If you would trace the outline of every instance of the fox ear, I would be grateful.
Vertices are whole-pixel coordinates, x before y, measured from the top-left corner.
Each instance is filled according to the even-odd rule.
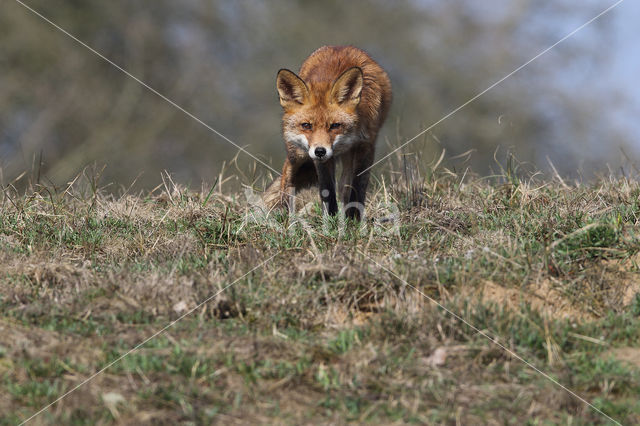
[[[308,89],[303,80],[290,70],[282,69],[277,73],[277,89],[279,94],[280,102],[283,108],[287,109],[304,104],[308,96]]]
[[[352,67],[344,72],[337,78],[332,87],[330,97],[331,101],[340,104],[350,104],[354,107],[358,105],[363,84],[363,74],[361,68],[357,67]]]

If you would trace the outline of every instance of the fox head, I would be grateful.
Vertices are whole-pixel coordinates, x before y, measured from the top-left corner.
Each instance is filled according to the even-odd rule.
[[[335,81],[313,81],[306,83],[292,71],[285,69],[279,71],[277,77],[277,88],[281,104],[284,110],[283,121],[283,133],[286,141],[308,151],[309,157],[314,160],[323,162],[345,151],[356,139],[358,120],[357,109],[363,85],[363,72],[358,66],[345,70]]]

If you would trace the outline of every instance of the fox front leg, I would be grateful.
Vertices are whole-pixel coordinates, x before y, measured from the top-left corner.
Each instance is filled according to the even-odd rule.
[[[366,196],[366,192],[369,180],[370,171],[369,169],[373,163],[374,155],[374,149],[370,148],[370,144],[363,144],[362,148],[355,150],[351,153],[352,157],[351,167],[345,167],[345,171],[351,175],[350,184],[346,185],[343,191],[343,195],[345,204],[345,213],[346,217],[359,221],[363,217]],[[349,175],[347,175],[344,180],[348,181]]]
[[[330,215],[335,215],[338,211],[338,207],[336,198],[335,177],[335,164],[333,159],[323,162],[315,162],[318,179],[319,190],[324,212],[326,212]]]

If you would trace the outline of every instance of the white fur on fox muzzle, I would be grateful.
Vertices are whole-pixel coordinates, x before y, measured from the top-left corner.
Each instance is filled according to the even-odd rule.
[[[284,136],[287,141],[301,148],[305,149],[309,149],[309,144],[307,139],[304,135],[291,132],[284,132]]]
[[[322,162],[327,160],[331,158],[333,154],[333,150],[331,148],[317,147],[311,147],[308,152],[311,159],[320,161]],[[325,150],[323,151],[317,151],[319,150]]]

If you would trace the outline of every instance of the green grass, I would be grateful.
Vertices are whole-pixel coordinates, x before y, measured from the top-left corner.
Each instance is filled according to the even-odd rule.
[[[178,187],[159,193],[117,196],[93,192],[80,182],[63,192],[37,187],[22,193],[8,186],[0,195],[0,425],[20,422],[232,282],[236,283],[39,416],[36,424],[225,423],[407,423],[607,424],[606,418],[444,311],[451,310],[624,425],[640,422],[640,243],[638,227],[640,184],[632,180],[609,180],[568,188],[552,182],[526,181],[511,173],[492,179],[467,178],[464,184],[458,175],[431,172],[424,181],[381,183],[370,189],[366,221],[360,224],[322,216],[314,192],[301,197],[311,203],[294,217],[279,211],[266,216],[240,194],[194,193]],[[258,270],[247,273],[275,253],[276,257]],[[436,306],[410,286],[442,304]]]

